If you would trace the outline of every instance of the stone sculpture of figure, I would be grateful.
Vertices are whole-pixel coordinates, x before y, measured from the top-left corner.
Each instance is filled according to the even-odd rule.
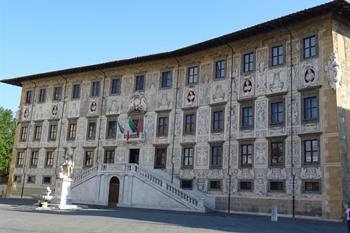
[[[59,177],[62,178],[71,178],[73,171],[74,166],[73,157],[73,151],[70,145],[69,145],[67,149],[66,156],[65,156],[63,164],[60,166],[60,170]]]
[[[315,78],[315,73],[313,69],[312,68],[308,68],[305,73],[305,77],[304,78],[306,83],[313,82]]]
[[[243,91],[246,92],[250,92],[252,89],[252,82],[248,79],[247,78],[244,82],[243,87]]]
[[[330,85],[333,90],[336,90],[340,84],[342,78],[341,76],[341,72],[340,65],[336,57],[335,53],[331,53],[330,58],[328,62],[325,67],[326,76],[328,81]]]

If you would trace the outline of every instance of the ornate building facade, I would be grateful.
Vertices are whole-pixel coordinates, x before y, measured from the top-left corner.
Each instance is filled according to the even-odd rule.
[[[72,185],[73,201],[80,203],[200,211],[208,209],[223,211],[270,213],[272,205],[278,205],[280,214],[338,219],[342,216],[344,204],[350,201],[350,111],[350,5],[345,1],[334,1],[207,41],[170,52],[82,67],[2,80],[2,82],[23,87],[17,119],[16,137],[7,196],[30,196],[40,193],[48,186],[55,187],[58,170],[68,147],[74,148],[74,181]]]

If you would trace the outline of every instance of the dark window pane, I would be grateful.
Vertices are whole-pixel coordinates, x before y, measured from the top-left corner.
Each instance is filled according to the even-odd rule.
[[[111,90],[111,94],[120,94],[120,92],[121,84],[120,79],[113,79],[112,82]]]
[[[94,81],[93,83],[92,81],[91,92],[91,97],[95,97],[99,96],[100,90],[100,81]]]
[[[171,71],[164,71],[163,73],[162,71],[161,84],[161,88],[170,88],[172,84],[172,75]]]
[[[80,97],[80,84],[74,84],[73,86],[72,95],[72,99],[79,99]]]
[[[136,79],[135,90],[138,91],[143,91],[144,89],[144,75],[138,75],[137,77],[136,75]]]

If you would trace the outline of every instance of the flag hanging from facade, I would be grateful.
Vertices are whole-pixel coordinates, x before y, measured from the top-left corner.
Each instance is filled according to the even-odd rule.
[[[138,138],[140,136],[141,130],[141,122],[140,118],[137,122],[136,133]]]
[[[125,131],[125,130],[123,126],[118,122],[117,123],[117,124],[119,131],[123,136]]]
[[[134,119],[129,118],[129,127],[132,132],[135,132],[137,127],[134,121],[132,120]]]

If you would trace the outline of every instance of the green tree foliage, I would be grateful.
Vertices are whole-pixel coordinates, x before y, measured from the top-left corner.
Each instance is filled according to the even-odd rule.
[[[13,116],[13,114],[11,110],[0,107],[0,172],[1,170],[7,172],[8,172],[10,166],[12,151],[14,141],[15,127],[15,120]]]

